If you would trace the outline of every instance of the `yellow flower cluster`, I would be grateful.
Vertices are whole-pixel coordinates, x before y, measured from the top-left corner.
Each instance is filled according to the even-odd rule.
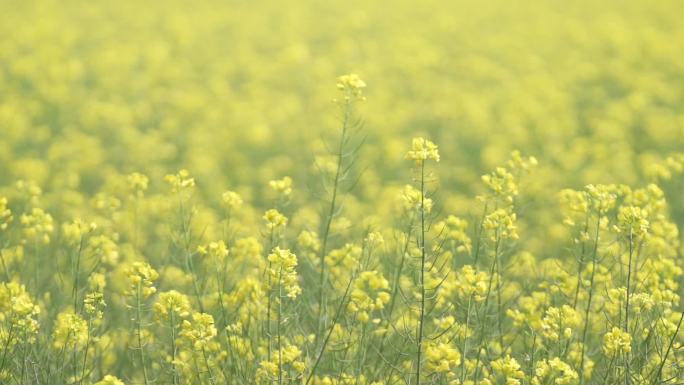
[[[54,328],[52,340],[54,349],[80,349],[85,347],[88,340],[88,322],[76,314],[70,311],[66,311],[58,314]]]
[[[177,317],[184,318],[190,315],[191,308],[189,300],[187,296],[175,290],[172,290],[160,293],[156,302],[154,305],[155,316],[160,320],[167,320],[171,317]]]
[[[233,191],[225,191],[221,197],[221,202],[224,208],[229,211],[233,211],[234,210],[243,204],[243,200],[239,194]]]
[[[524,373],[521,369],[520,365],[515,358],[510,357],[510,355],[508,355],[492,362],[492,368],[494,372],[505,379],[505,385],[520,385],[521,381],[524,377]]]
[[[345,93],[345,100],[349,100],[352,98],[360,100],[366,100],[363,96],[363,91],[366,87],[366,83],[356,74],[352,73],[352,74],[343,75],[338,77],[337,82],[337,88],[341,91]]]
[[[389,283],[379,271],[362,271],[354,283],[354,288],[351,293],[350,300],[347,306],[347,311],[355,315],[358,320],[363,323],[368,322],[373,311],[378,311],[383,309],[390,299],[389,288]]]
[[[425,355],[427,363],[427,368],[430,372],[437,373],[450,373],[455,368],[460,365],[461,356],[458,350],[449,344],[441,342],[431,342],[425,348]]]
[[[282,199],[286,199],[290,197],[292,193],[292,179],[288,176],[286,176],[281,179],[273,180],[269,181],[269,187]]]
[[[12,282],[0,284],[0,336],[7,346],[12,346],[19,342],[33,342],[39,329],[39,323],[37,318],[40,313],[40,308],[33,300],[26,290],[25,286]]]
[[[630,334],[617,327],[613,327],[610,331],[605,334],[603,338],[603,346],[602,348],[605,354],[611,357],[621,354],[630,353],[631,351],[632,338]]]
[[[431,141],[427,139],[420,137],[416,137],[418,138],[413,138],[411,148],[406,155],[406,159],[413,160],[420,166],[427,160],[433,160],[436,162],[440,162],[440,156],[437,145],[436,145]]]
[[[4,230],[7,229],[8,225],[12,222],[13,218],[11,210],[8,207],[8,200],[4,197],[0,197],[0,230]]]
[[[76,219],[72,222],[67,222],[62,225],[62,233],[64,240],[68,243],[72,245],[77,245],[81,242],[83,237],[87,234],[95,230],[97,226],[94,222],[86,223],[79,219]]]
[[[128,296],[139,296],[142,298],[147,298],[156,292],[156,288],[153,286],[154,282],[158,279],[159,275],[157,271],[153,269],[150,265],[144,262],[133,262],[131,266],[127,268],[125,273],[128,279],[128,290],[124,293]]]
[[[542,335],[546,338],[555,341],[559,341],[564,338],[569,339],[573,335],[573,330],[580,326],[581,322],[581,318],[578,312],[569,305],[563,305],[561,308],[553,307],[548,308],[541,322],[541,327]]]
[[[433,203],[432,199],[423,196],[423,194],[417,189],[410,185],[405,185],[402,191],[401,198],[403,205],[404,210],[409,214],[413,214],[420,211],[422,208],[426,213],[430,213],[432,209]]]
[[[263,216],[263,218],[266,223],[266,227],[270,230],[276,230],[284,228],[288,222],[288,218],[281,213],[275,209],[268,209]]]
[[[486,272],[482,271],[478,271],[471,265],[464,265],[459,271],[455,273],[455,279],[445,281],[445,289],[449,290],[453,289],[458,297],[459,298],[466,301],[470,298],[477,302],[485,301],[489,280],[490,278]]]
[[[213,260],[218,261],[222,261],[229,255],[229,251],[224,241],[220,240],[215,242],[210,242],[209,244],[205,245],[198,246],[197,251],[201,256],[207,256]]]
[[[213,317],[209,314],[196,312],[192,313],[191,320],[183,320],[180,333],[179,335],[181,339],[195,350],[200,351],[207,349],[207,347],[217,335],[217,330],[215,326]]]
[[[552,382],[553,384],[560,385],[568,385],[577,384],[579,377],[577,372],[567,363],[557,357],[555,357],[549,360],[545,359],[536,365],[534,375],[531,381],[532,385],[539,385]]]
[[[618,217],[618,224],[617,229],[628,236],[641,237],[647,234],[649,227],[648,212],[640,207],[636,206],[623,206],[619,208]]]
[[[103,291],[104,287],[103,287],[95,289],[96,290],[86,294],[84,300],[84,312],[89,316],[96,319],[101,319],[104,315],[103,311],[106,306],[106,303],[104,299],[104,295]]]
[[[50,236],[54,230],[53,217],[40,208],[33,208],[29,214],[23,214],[20,219],[20,221],[23,227],[24,238],[38,241],[46,244],[50,242]]]
[[[285,291],[287,297],[293,299],[297,297],[302,291],[299,285],[296,269],[298,263],[296,255],[289,250],[276,247],[272,251],[267,258],[270,265],[269,272],[273,285],[277,285]]]
[[[132,195],[139,198],[143,196],[145,192],[148,188],[149,180],[147,176],[143,174],[135,172],[136,173],[129,174],[127,177],[128,186],[130,190]]]
[[[189,171],[182,169],[175,174],[167,174],[164,179],[168,183],[171,188],[171,191],[175,193],[187,190],[195,187],[195,180],[190,175]]]
[[[95,383],[93,384],[96,385],[125,385],[125,383],[116,377],[111,375],[105,375],[102,380]]]
[[[519,238],[517,231],[517,227],[515,223],[517,215],[506,209],[497,209],[486,216],[483,223],[483,227],[488,231],[490,240],[494,242],[498,239],[510,239],[515,240]]]
[[[455,251],[462,253],[471,253],[472,243],[470,236],[468,234],[469,226],[468,222],[464,219],[459,218],[453,215],[449,215],[446,219],[437,223],[435,227],[435,232],[446,239],[448,241],[453,243]]]
[[[302,352],[297,346],[291,345],[283,347],[274,354],[274,359],[260,362],[260,366],[256,373],[257,377],[260,381],[259,384],[266,384],[278,381],[279,377],[288,382],[300,377],[306,368],[305,364],[301,359]]]

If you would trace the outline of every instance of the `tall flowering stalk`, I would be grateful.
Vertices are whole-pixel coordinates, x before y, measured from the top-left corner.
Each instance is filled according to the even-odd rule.
[[[357,74],[349,74],[338,77],[337,88],[344,96],[334,100],[340,107],[342,111],[342,124],[340,137],[334,157],[334,164],[331,168],[333,174],[331,185],[330,198],[321,233],[321,245],[319,253],[319,284],[318,303],[319,335],[324,327],[323,319],[326,305],[325,292],[326,284],[326,263],[325,259],[328,248],[333,220],[338,214],[338,200],[342,181],[349,179],[351,170],[354,163],[354,157],[358,151],[359,147],[351,148],[351,129],[360,127],[360,123],[354,121],[354,106],[356,102],[365,100],[363,94],[366,84]]]
[[[420,255],[418,284],[419,296],[419,311],[418,326],[416,332],[416,350],[415,371],[416,385],[420,385],[421,381],[421,366],[423,358],[423,346],[425,315],[426,295],[425,279],[427,254],[426,247],[426,217],[429,211],[426,205],[426,181],[425,162],[429,160],[439,162],[440,158],[437,145],[427,139],[421,138],[414,138],[412,144],[411,150],[406,154],[406,158],[414,161],[419,174],[419,181],[420,203],[419,209],[420,219],[420,227],[418,237]]]
[[[187,296],[175,290],[161,293],[160,294],[154,306],[155,316],[161,327],[168,322],[169,329],[170,355],[169,359],[172,382],[175,385],[179,384],[181,380],[177,366],[178,353],[178,349],[176,341],[177,337],[177,331],[180,321],[189,316],[191,308],[189,300]]]
[[[178,199],[178,220],[177,237],[176,242],[180,245],[183,255],[184,268],[190,274],[192,281],[192,286],[200,312],[204,312],[204,307],[200,282],[201,277],[197,275],[194,257],[198,254],[192,247],[193,238],[192,223],[196,210],[191,204],[191,199],[195,185],[195,180],[186,169],[181,169],[175,174],[167,174],[164,179],[170,187],[171,193]]]
[[[141,369],[143,373],[143,377],[145,385],[149,385],[151,382],[147,367],[146,347],[144,342],[143,329],[143,321],[144,301],[157,291],[153,285],[159,276],[157,272],[149,264],[142,262],[134,262],[126,271],[129,285],[125,295],[132,300],[134,310],[135,336]]]
[[[585,369],[586,351],[586,346],[589,328],[591,324],[591,312],[595,291],[595,279],[599,261],[598,250],[602,223],[606,223],[607,219],[606,214],[615,206],[616,196],[613,191],[613,187],[606,185],[588,185],[579,200],[581,207],[586,207],[588,219],[592,210],[596,214],[594,230],[593,245],[591,256],[591,270],[587,290],[587,302],[584,311],[584,323],[581,336],[580,351],[579,378],[580,385],[584,384],[585,378],[584,373]],[[581,282],[582,277],[578,275],[578,288]]]

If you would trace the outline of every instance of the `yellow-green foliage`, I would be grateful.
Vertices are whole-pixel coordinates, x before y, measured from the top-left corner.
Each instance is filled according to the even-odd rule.
[[[0,0],[0,384],[108,385],[137,384],[457,385],[678,384],[684,377],[683,285],[684,167],[684,5],[679,1],[382,1],[110,1]]]

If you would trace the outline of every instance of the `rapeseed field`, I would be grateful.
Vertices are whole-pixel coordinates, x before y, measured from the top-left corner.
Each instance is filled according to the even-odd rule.
[[[0,5],[0,384],[35,385],[604,385],[684,385],[684,81],[684,3],[675,0],[381,1],[102,0],[1,0]]]

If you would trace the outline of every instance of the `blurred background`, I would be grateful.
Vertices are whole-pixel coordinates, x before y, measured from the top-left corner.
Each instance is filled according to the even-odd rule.
[[[30,1],[2,0],[0,6],[0,185],[8,186],[18,179],[33,181],[44,190],[47,204],[59,218],[77,214],[99,192],[117,194],[129,173],[136,171],[151,177],[151,191],[165,191],[163,175],[186,167],[198,181],[197,201],[215,207],[225,189],[237,190],[254,207],[267,208],[266,182],[287,175],[295,180],[295,208],[314,198],[307,188],[315,177],[314,161],[327,153],[325,143],[339,136],[338,110],[334,104],[336,76],[353,71],[367,82],[366,101],[359,108],[367,141],[359,155],[359,170],[365,170],[344,214],[353,219],[391,211],[380,203],[410,180],[409,162],[402,160],[413,136],[426,135],[440,146],[442,161],[436,169],[440,182],[436,199],[444,212],[469,216],[474,195],[482,191],[480,175],[505,161],[514,148],[538,158],[540,166],[526,182],[521,225],[563,238],[558,212],[544,209],[556,203],[559,188],[579,188],[588,183],[623,183],[638,186],[657,181],[667,193],[676,220],[684,224],[683,185],[670,175],[678,172],[670,157],[684,150],[684,27],[681,22],[684,3],[675,0],[540,1],[289,1]],[[549,248],[532,241],[526,248],[539,252]]]

